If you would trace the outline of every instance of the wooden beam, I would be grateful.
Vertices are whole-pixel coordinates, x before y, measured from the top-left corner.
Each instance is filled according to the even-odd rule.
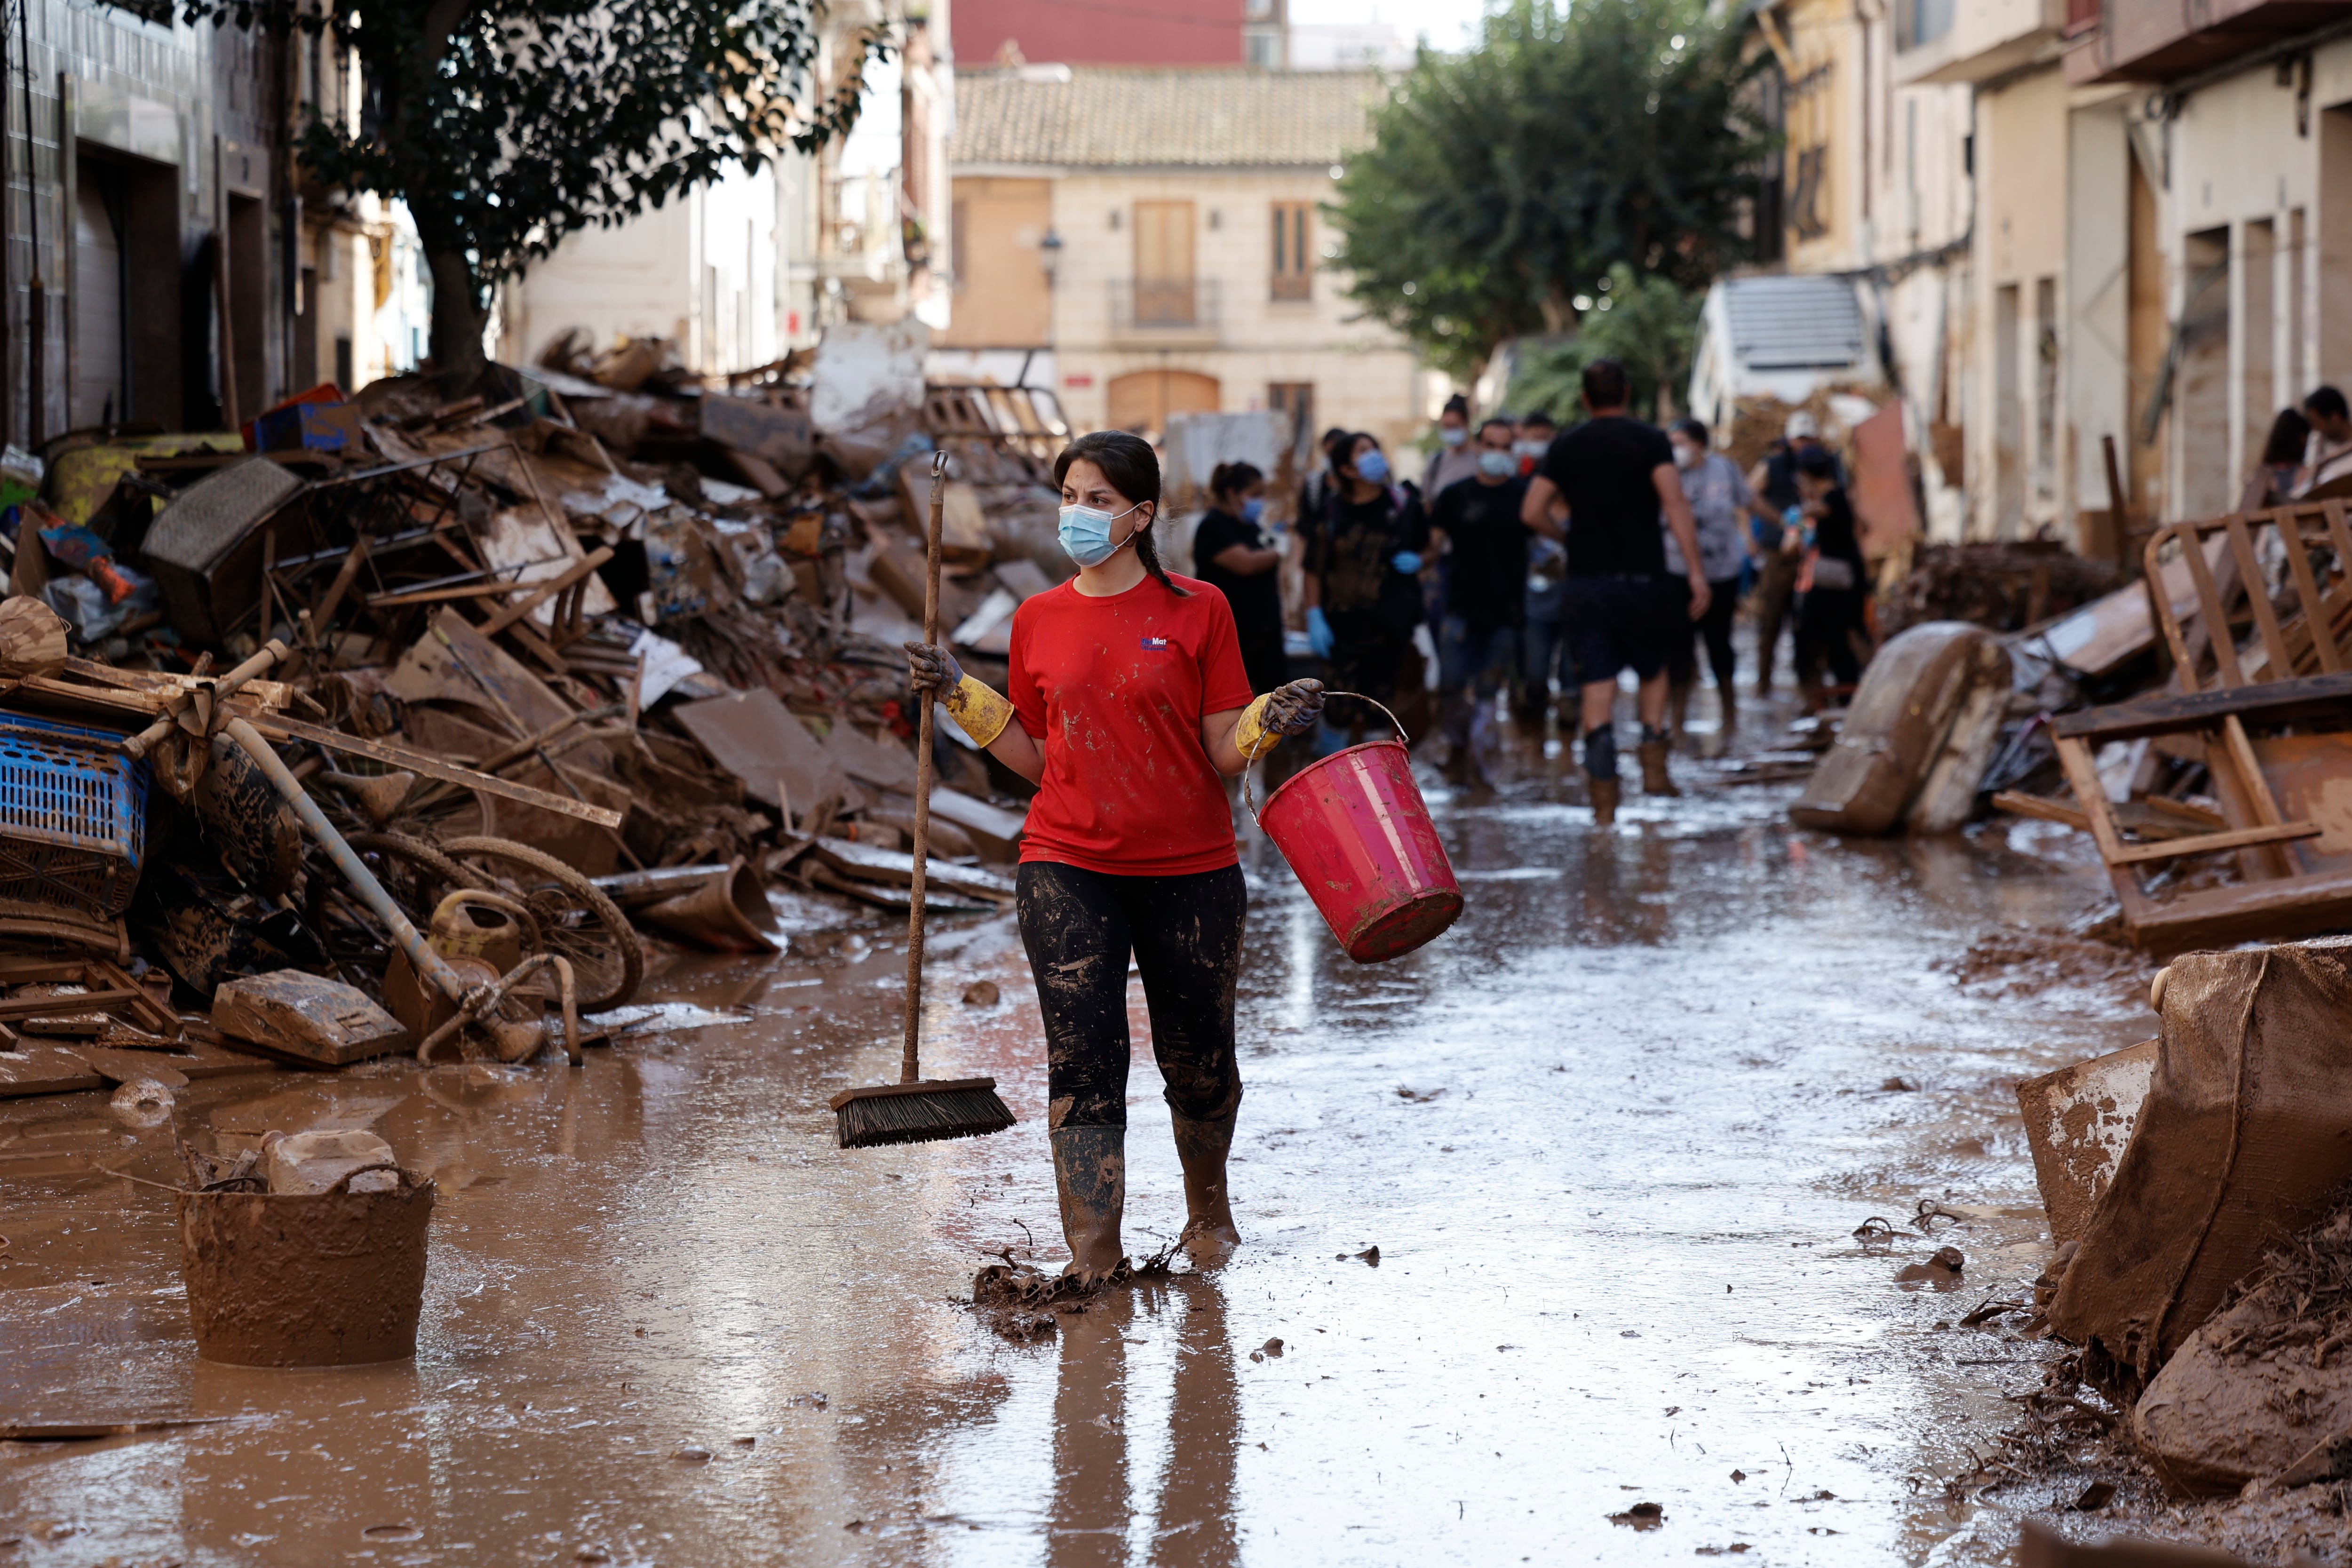
[[[624,819],[622,813],[462,767],[410,748],[362,738],[277,715],[247,714],[256,729],[272,742],[304,740],[331,750],[366,757],[432,778],[564,815],[606,827],[618,827]]]
[[[501,608],[478,628],[485,637],[495,636],[534,612],[538,606],[551,597],[584,581],[595,570],[614,558],[614,551],[612,546],[600,546],[597,550],[584,556],[559,575],[539,584],[536,591],[521,600]]]
[[[2014,815],[2059,823],[2082,831],[2089,831],[2091,825],[2088,816],[2079,809],[2056,800],[2013,790],[2004,790],[1994,794],[1990,803],[1995,809]]]
[[[2119,854],[2109,858],[2111,864],[2126,865],[2148,864],[2208,853],[2222,852],[2316,837],[2324,831],[2318,823],[2306,822],[2270,824],[2258,826],[2126,846]]]
[[[2339,672],[2177,695],[2158,695],[2057,716],[2051,726],[2053,736],[2094,741],[2125,740],[2177,731],[2214,727],[2231,715],[2253,717],[2265,723],[2285,723],[2305,718],[2340,717],[2352,695],[2352,672]]]

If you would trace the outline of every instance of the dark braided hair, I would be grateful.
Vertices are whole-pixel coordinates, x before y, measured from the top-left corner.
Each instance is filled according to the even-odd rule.
[[[1132,505],[1152,504],[1152,523],[1157,522],[1161,492],[1161,478],[1158,459],[1150,444],[1129,432],[1102,429],[1078,437],[1056,457],[1052,472],[1057,488],[1063,485],[1071,464],[1083,459],[1097,467],[1114,489]],[[1173,595],[1190,597],[1189,591],[1175,585],[1159,559],[1151,530],[1149,524],[1135,534],[1132,542],[1139,563]]]

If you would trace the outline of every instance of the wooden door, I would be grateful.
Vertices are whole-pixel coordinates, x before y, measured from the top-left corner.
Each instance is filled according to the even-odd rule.
[[[1129,374],[1112,379],[1107,387],[1108,427],[1137,431],[1163,432],[1171,413],[1216,413],[1221,407],[1221,385],[1216,378],[1191,371],[1152,370]]]
[[[1135,277],[1134,321],[1139,325],[1183,326],[1194,322],[1194,204],[1190,201],[1138,201],[1134,212]]]

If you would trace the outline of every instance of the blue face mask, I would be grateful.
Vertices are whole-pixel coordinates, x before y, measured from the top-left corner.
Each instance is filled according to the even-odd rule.
[[[1140,528],[1117,545],[1111,542],[1110,524],[1139,509],[1131,506],[1126,512],[1112,514],[1097,509],[1067,504],[1060,509],[1058,534],[1061,546],[1080,567],[1093,567],[1104,563],[1134,540]]]
[[[1355,468],[1358,477],[1364,480],[1377,484],[1387,482],[1391,471],[1384,455],[1377,448],[1365,453],[1356,460]]]
[[[1469,434],[1466,428],[1440,426],[1437,436],[1442,445],[1448,447],[1458,447],[1465,443]]]
[[[1263,498],[1253,498],[1244,503],[1241,510],[1241,516],[1244,521],[1255,524],[1260,521],[1264,512],[1265,503]]]
[[[1490,477],[1502,478],[1517,473],[1517,458],[1514,453],[1488,448],[1479,451],[1477,461],[1481,473]]]

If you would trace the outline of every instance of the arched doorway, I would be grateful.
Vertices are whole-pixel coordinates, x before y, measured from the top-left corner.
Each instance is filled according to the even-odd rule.
[[[1170,415],[1183,413],[1207,413],[1219,411],[1221,390],[1217,378],[1189,371],[1156,370],[1133,373],[1113,378],[1107,386],[1108,428],[1164,432]]]

